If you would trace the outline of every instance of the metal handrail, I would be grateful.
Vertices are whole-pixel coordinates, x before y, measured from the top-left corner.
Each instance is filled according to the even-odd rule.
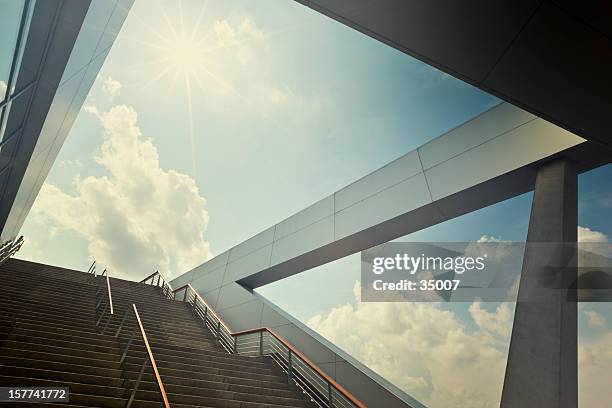
[[[146,366],[150,363],[164,404],[164,408],[170,408],[170,406],[163,382],[160,375],[141,319],[135,304],[132,304],[132,308],[137,325],[133,329],[126,346],[122,353],[120,361],[120,370],[122,367],[138,330],[147,352],[147,358],[145,358],[140,370],[136,381],[133,387],[129,398],[126,403],[125,408],[130,408],[134,400]],[[98,328],[107,314],[107,318],[100,333],[105,334],[110,322],[115,316],[109,275],[106,269],[98,277],[106,276],[106,291],[100,282],[96,295],[97,303],[95,307],[97,319],[96,324]],[[118,338],[129,316],[129,308],[124,312],[120,322],[113,337]],[[108,302],[103,301],[108,298]],[[105,304],[102,310],[102,304]]]
[[[165,408],[171,408],[166,391],[154,357],[141,319],[136,305],[132,304],[133,317],[137,326],[133,327],[126,344],[122,351],[119,363],[119,367],[122,371],[127,358],[128,353],[136,337],[137,333],[140,333],[140,337],[146,349],[146,355],[140,369],[136,380],[131,389],[130,395],[126,403],[125,408],[130,408],[134,401],[141,382],[143,377],[145,368],[150,364]],[[114,337],[118,339],[120,334],[124,327],[127,319],[130,315],[130,308],[127,308],[124,313],[115,333]],[[123,384],[124,388],[127,379],[123,379]]]
[[[154,286],[160,287],[162,296],[168,299],[172,299],[174,298],[173,294],[174,290],[170,284],[158,270],[142,280],[141,279],[140,283],[147,284]],[[157,278],[157,282],[155,282],[155,278]]]
[[[110,307],[110,314],[112,315],[114,314],[114,310],[112,296],[111,288],[110,283],[109,275],[107,273],[106,278],[107,288],[109,301]]]
[[[271,328],[265,327],[237,332],[232,332],[224,321],[217,315],[203,298],[189,283],[173,291],[175,300],[181,300],[192,305],[193,310],[204,322],[205,326],[210,329],[220,345],[232,354],[240,354],[254,356],[270,356],[287,374],[289,382],[293,381],[314,401],[320,406],[326,408],[336,407],[367,408],[363,403],[323,371],[295,347]],[[254,340],[248,337],[256,336]]]
[[[149,361],[152,367],[156,381],[158,385],[163,401],[165,408],[170,408],[170,406],[163,382],[160,375],[146,334],[141,320],[136,306],[135,304],[132,304],[133,310],[137,320],[138,325],[140,330],[141,336],[146,348]]]

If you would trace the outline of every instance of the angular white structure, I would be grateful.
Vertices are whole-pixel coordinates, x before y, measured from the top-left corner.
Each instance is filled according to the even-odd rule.
[[[337,381],[368,405],[393,407],[421,405],[251,290],[261,286],[441,222],[532,190],[538,168],[544,163],[561,158],[567,158],[578,163],[578,171],[584,171],[598,166],[612,159],[612,152],[599,149],[574,134],[509,104],[502,103],[301,211],[177,278],[171,282],[174,288],[190,283],[236,332],[268,325],[286,338]]]

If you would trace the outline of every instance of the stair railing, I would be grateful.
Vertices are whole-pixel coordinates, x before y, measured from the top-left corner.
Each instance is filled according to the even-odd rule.
[[[105,275],[106,279],[105,278],[106,285],[99,284],[95,297],[97,302],[95,307],[97,320],[96,321],[96,327],[99,327],[105,315],[106,315],[106,320],[101,331],[102,334],[104,334],[114,314],[114,308],[110,280],[106,268],[100,276],[101,277]],[[102,303],[105,306],[102,308]]]
[[[174,291],[172,287],[159,271],[157,271],[140,281],[140,283],[148,284],[154,286],[160,287],[162,296],[168,299],[174,299],[173,293]]]
[[[230,353],[253,357],[260,356],[267,356],[277,363],[287,375],[287,381],[295,383],[307,395],[322,408],[366,408],[364,404],[329,376],[286,340],[272,329],[265,327],[239,332],[232,332],[223,321],[191,285],[187,284],[174,291],[174,299],[190,304],[195,314],[203,320],[205,326],[210,330],[220,346]]]
[[[96,278],[96,260],[94,260],[90,266],[87,271],[88,276],[87,277],[87,282],[90,283]]]
[[[0,247],[0,264],[4,263],[8,259],[14,255],[15,253],[19,251],[22,246],[24,242],[23,236],[20,236],[16,241],[12,239],[4,243]]]
[[[180,300],[190,304],[194,312],[203,322],[206,327],[213,333],[218,345],[230,353],[235,353],[235,338],[225,323],[213,310],[208,304],[190,284],[177,289],[173,292],[175,300]]]
[[[135,382],[131,388],[130,395],[126,403],[125,408],[130,408],[134,401],[145,371],[146,367],[150,365],[160,393],[161,398],[165,408],[170,408],[168,397],[154,357],[141,319],[136,305],[132,304],[131,311],[137,325],[133,329],[123,350],[120,360],[120,369],[123,369],[128,353],[138,333],[145,347],[146,351],[146,356],[142,364]],[[123,328],[126,321],[130,315],[130,307],[125,312],[119,325],[113,337],[118,338]],[[124,380],[124,387],[126,380]]]

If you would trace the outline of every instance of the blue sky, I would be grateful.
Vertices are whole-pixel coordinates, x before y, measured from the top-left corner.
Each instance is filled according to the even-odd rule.
[[[208,2],[137,0],[22,230],[27,242],[19,257],[84,270],[94,257],[115,275],[137,280],[160,268],[174,277],[253,235],[498,103],[497,99],[294,2],[273,0]],[[444,406],[445,401],[463,397],[464,406],[495,400],[501,379],[512,309],[497,305],[422,306],[407,311],[396,305],[363,306],[353,294],[359,275],[359,261],[356,255],[259,289],[260,292],[409,392],[433,406]],[[445,322],[449,332],[460,332],[474,354],[473,366],[447,366],[450,357],[436,366],[425,361],[431,349],[415,351],[406,373],[374,358],[370,347],[383,341],[354,327],[355,337],[337,335],[345,330],[338,317],[369,319],[398,313]],[[474,241],[485,235],[511,241],[525,240],[531,200],[530,193],[407,236],[407,240],[438,241]],[[612,233],[612,167],[608,166],[580,176],[580,226],[591,228],[589,236],[604,242]],[[599,305],[582,310],[581,327],[582,338],[598,347],[608,344],[610,307]],[[446,371],[472,379],[474,384],[458,384]],[[441,392],[451,386],[463,389],[461,396]],[[413,339],[398,337],[398,344],[388,344],[389,350]],[[599,406],[595,400],[582,404],[589,407]],[[471,377],[480,368],[482,377]],[[598,390],[596,380],[588,383]]]

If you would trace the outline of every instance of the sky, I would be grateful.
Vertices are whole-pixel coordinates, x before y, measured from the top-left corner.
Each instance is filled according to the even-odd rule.
[[[158,269],[174,278],[498,103],[498,99],[294,2],[273,0],[179,1],[136,1],[21,231],[27,242],[17,257],[83,270],[95,259],[114,276],[138,280]],[[432,407],[443,407],[456,400],[466,407],[498,406],[513,312],[512,304],[415,305],[361,303],[356,288],[360,276],[358,254],[260,288],[259,292],[410,394]],[[522,241],[526,237],[531,197],[529,193],[401,238],[414,241],[475,241],[479,239]],[[612,313],[607,305],[581,305],[581,407],[603,407],[612,397],[606,385],[612,361],[609,352],[595,353],[612,347]],[[612,166],[580,175],[580,232],[582,239],[608,243],[612,232]],[[376,323],[391,331],[370,330]]]

